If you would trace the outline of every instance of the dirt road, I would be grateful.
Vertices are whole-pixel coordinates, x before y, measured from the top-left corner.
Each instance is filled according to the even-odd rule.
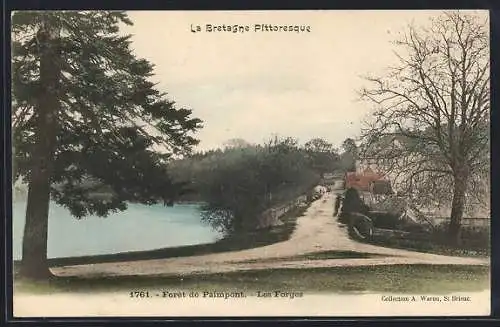
[[[197,256],[164,259],[68,266],[52,268],[52,272],[59,276],[134,275],[180,274],[226,272],[244,270],[279,268],[299,268],[402,264],[452,264],[475,265],[489,265],[489,260],[478,258],[453,257],[381,247],[357,242],[348,238],[346,229],[339,224],[333,216],[333,201],[335,194],[327,193],[320,199],[311,204],[303,216],[298,218],[296,229],[289,240],[267,246],[240,251],[228,252]],[[287,260],[272,261],[268,260],[259,262],[259,259],[286,257],[329,250],[350,251],[377,254],[376,257],[364,259]],[[250,260],[254,262],[245,262]]]

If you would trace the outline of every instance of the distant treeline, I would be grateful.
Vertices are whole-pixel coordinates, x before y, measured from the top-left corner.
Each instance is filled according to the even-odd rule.
[[[258,225],[260,216],[269,208],[279,206],[311,191],[321,180],[323,173],[351,170],[354,164],[354,157],[346,150],[341,154],[329,143],[322,139],[313,139],[303,145],[299,145],[298,140],[290,137],[273,137],[263,144],[251,144],[239,139],[230,140],[224,148],[194,153],[181,159],[172,161],[167,164],[166,171],[173,182],[184,187],[173,196],[172,200],[168,200],[169,196],[165,196],[165,204],[176,202],[194,202],[203,203],[203,218],[221,233],[234,234],[255,229]],[[87,191],[90,198],[99,199],[113,198],[113,190],[99,181],[83,177],[79,186]],[[18,181],[13,190],[17,199],[21,200],[27,191],[26,185]],[[171,191],[166,184],[164,194],[169,195]]]
[[[181,182],[190,181],[189,192],[178,200],[185,201],[199,201],[204,203],[203,218],[219,231],[229,234],[233,234],[253,229],[257,226],[259,216],[266,210],[310,191],[320,182],[323,173],[342,169],[342,163],[338,154],[331,145],[320,139],[313,140],[300,147],[296,139],[288,137],[274,137],[264,144],[254,145],[242,141],[232,142],[222,149],[196,153],[186,158],[172,162],[169,170],[174,180]]]

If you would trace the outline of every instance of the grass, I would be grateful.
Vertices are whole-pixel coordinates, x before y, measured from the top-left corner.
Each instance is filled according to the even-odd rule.
[[[443,255],[467,257],[477,257],[490,258],[490,247],[452,247],[432,239],[424,240],[407,239],[398,237],[381,237],[374,237],[369,243],[379,246],[394,248],[411,250],[416,251]]]
[[[311,253],[304,254],[300,255],[290,256],[276,258],[254,259],[246,260],[242,261],[238,261],[238,263],[261,263],[283,261],[291,261],[314,260],[341,259],[356,258],[370,258],[375,257],[381,255],[375,254],[367,253],[351,251],[346,251],[330,250],[328,251],[322,251]]]
[[[275,290],[316,293],[322,292],[335,293],[352,293],[367,292],[407,294],[444,294],[454,292],[480,291],[490,289],[490,267],[479,266],[417,265],[389,265],[382,266],[348,267],[293,269],[273,269],[211,274],[194,274],[182,276],[136,276],[85,278],[69,277],[57,277],[45,282],[36,283],[21,279],[16,279],[14,285],[15,292],[41,293],[46,294],[64,292],[98,292],[121,291],[126,292],[146,290],[154,291],[169,290],[180,290],[207,291],[205,290],[255,292],[256,290],[271,291]]]
[[[453,246],[447,243],[447,226],[441,226],[431,232],[410,232],[402,236],[396,234],[402,231],[396,229],[392,232],[386,233],[381,231],[386,230],[375,227],[373,238],[366,242],[379,246],[391,248],[403,249],[428,253],[443,255],[467,257],[478,257],[489,258],[491,253],[490,242],[490,233],[489,229],[473,230],[469,228],[463,227],[462,232],[461,245]],[[339,221],[345,224],[346,222],[339,218]]]
[[[297,220],[306,211],[307,207],[297,207],[280,218],[283,223],[283,225],[273,227],[268,229],[264,229],[226,237],[214,243],[174,247],[145,251],[126,252],[114,254],[73,257],[48,259],[49,266],[54,267],[72,265],[89,264],[113,262],[143,260],[181,257],[242,250],[264,246],[288,240],[295,229]],[[14,262],[14,267],[19,263]]]

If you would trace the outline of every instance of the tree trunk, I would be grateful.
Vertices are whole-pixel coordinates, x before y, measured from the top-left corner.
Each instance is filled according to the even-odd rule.
[[[449,229],[449,240],[451,244],[456,246],[461,244],[461,221],[463,216],[465,204],[465,195],[467,184],[468,175],[464,173],[460,174],[456,174],[454,178],[454,184],[452,204],[450,220]]]
[[[40,88],[36,110],[37,116],[36,140],[32,154],[32,162],[27,201],[26,219],[23,238],[22,259],[20,274],[24,277],[35,279],[47,279],[51,274],[48,266],[47,259],[48,220],[50,196],[50,189],[53,165],[53,158],[56,145],[57,115],[59,108],[59,102],[58,98],[60,70],[56,62],[59,57],[54,41],[59,33],[59,29],[45,20],[41,27],[38,36],[38,42],[40,49]]]
[[[47,247],[48,225],[49,201],[48,191],[51,184],[44,182],[47,178],[47,174],[40,169],[37,173],[33,172],[33,176],[29,186],[26,215],[26,220],[23,237],[22,260],[20,274],[24,277],[35,279],[47,279],[51,274],[47,262]]]

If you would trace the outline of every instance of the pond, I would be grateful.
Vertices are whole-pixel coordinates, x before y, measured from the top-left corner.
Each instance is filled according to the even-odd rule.
[[[151,250],[160,248],[209,243],[216,241],[221,235],[201,221],[200,206],[195,204],[177,204],[172,207],[166,207],[161,204],[148,206],[139,204],[129,204],[127,211],[111,214],[106,218],[91,216],[78,220],[71,216],[68,210],[54,203],[51,203],[49,215],[48,250],[48,258],[54,258],[106,254],[133,251]],[[18,201],[13,203],[13,260],[21,259],[22,239],[25,220],[26,201]]]

